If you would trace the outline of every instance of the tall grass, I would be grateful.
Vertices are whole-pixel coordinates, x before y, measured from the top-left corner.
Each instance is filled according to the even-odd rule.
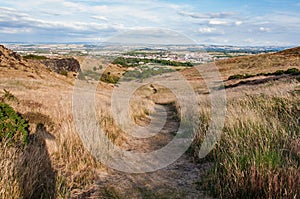
[[[3,143],[0,143],[0,159],[1,157],[0,166],[0,198],[6,199],[13,198],[55,198],[55,172],[52,167],[50,158],[43,135],[46,133],[44,128],[40,127],[33,135],[30,135],[29,143],[26,147],[8,146]]]
[[[300,154],[299,150],[300,138],[300,123],[299,119],[300,113],[300,106],[299,95],[295,94],[291,94],[284,97],[272,97],[264,95],[248,96],[243,99],[236,99],[229,102],[228,111],[222,138],[217,147],[213,150],[209,156],[213,159],[214,165],[206,180],[202,184],[218,197],[223,198],[296,198],[300,197]],[[202,130],[206,129],[205,124],[208,120],[205,114],[202,119],[204,122]]]
[[[2,199],[15,197],[16,198],[20,198],[22,195],[22,191],[20,185],[19,187],[18,179],[16,178],[14,173],[15,161],[18,157],[20,152],[15,148],[11,148],[4,147],[1,143],[0,150],[0,156],[1,160],[0,165],[0,186],[1,184],[0,193],[0,198]]]

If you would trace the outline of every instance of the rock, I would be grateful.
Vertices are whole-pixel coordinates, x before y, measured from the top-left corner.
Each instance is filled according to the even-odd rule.
[[[57,58],[53,59],[49,59],[43,60],[41,62],[48,68],[58,73],[67,72],[78,72],[80,69],[80,65],[78,61],[74,58]]]

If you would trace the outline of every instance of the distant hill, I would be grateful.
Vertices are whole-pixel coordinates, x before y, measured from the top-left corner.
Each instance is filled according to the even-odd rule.
[[[269,53],[265,54],[248,56],[236,57],[224,60],[218,61],[217,60],[216,64],[219,68],[220,71],[239,69],[246,70],[250,70],[247,72],[255,72],[255,70],[263,70],[262,72],[268,72],[264,70],[268,70],[276,68],[285,69],[289,67],[300,67],[300,47],[296,47],[296,48],[289,49],[275,53]]]
[[[281,55],[296,56],[300,56],[300,46],[298,47],[297,47],[289,49],[284,50],[277,53],[274,54],[277,54]]]
[[[275,73],[277,71],[281,71],[281,70],[285,71],[292,68],[300,69],[300,46],[295,48],[287,49],[279,52],[273,53],[269,53],[256,55],[235,57],[223,60],[216,61],[214,64],[216,65],[224,80],[227,80],[230,76],[237,75],[246,75],[250,74],[251,75]],[[198,72],[195,68],[183,69],[182,73],[188,80],[197,81],[202,79]],[[200,70],[202,67],[200,64],[199,66]]]

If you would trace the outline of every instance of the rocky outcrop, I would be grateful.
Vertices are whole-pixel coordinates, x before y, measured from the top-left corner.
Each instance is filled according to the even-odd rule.
[[[57,58],[53,59],[49,59],[43,60],[41,62],[48,68],[58,73],[67,72],[78,72],[80,69],[80,65],[78,61],[74,58]]]
[[[21,66],[30,67],[36,66],[36,68],[40,67],[44,67],[44,65],[51,70],[58,73],[62,74],[68,72],[78,72],[80,69],[80,65],[78,61],[74,58],[47,58],[43,60],[27,59],[23,59],[22,56],[11,50],[2,45],[0,45],[0,67],[9,67],[17,69]]]
[[[0,66],[5,67],[16,67],[18,65],[26,65],[26,61],[24,61],[20,55],[13,51],[9,49],[2,45],[0,45]]]

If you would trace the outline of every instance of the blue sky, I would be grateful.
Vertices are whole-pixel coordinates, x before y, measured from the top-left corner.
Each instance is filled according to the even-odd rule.
[[[135,0],[129,1],[111,0],[28,0],[16,0],[12,1],[1,1],[0,6],[0,42],[100,42],[126,31],[131,31],[150,28],[159,28],[171,30],[183,34],[199,43],[204,44],[247,45],[262,45],[295,46],[300,45],[300,1],[287,0],[283,1],[275,0],[238,0],[227,1],[221,0],[188,0],[184,1],[174,0]]]

